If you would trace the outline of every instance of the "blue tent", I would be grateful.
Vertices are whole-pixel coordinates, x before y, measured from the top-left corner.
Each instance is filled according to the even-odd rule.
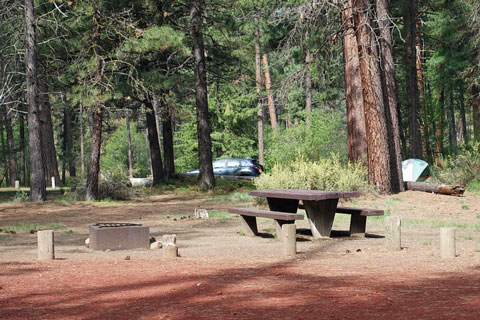
[[[422,160],[418,159],[409,159],[402,162],[402,169],[403,181],[412,181],[414,182],[418,180],[418,179],[422,174],[424,170],[428,167],[428,163]]]

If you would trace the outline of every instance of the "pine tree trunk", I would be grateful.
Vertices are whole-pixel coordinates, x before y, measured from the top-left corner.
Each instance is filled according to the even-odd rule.
[[[88,172],[85,190],[85,201],[95,201],[99,199],[99,191],[100,157],[101,148],[102,128],[103,113],[101,104],[97,95],[94,104],[91,108],[89,118],[90,118],[91,134],[91,150],[89,162]],[[98,84],[102,83],[103,71],[102,59],[100,59],[102,52],[100,44],[100,13],[94,5],[93,10],[93,24],[94,28],[93,39],[93,43],[97,68],[95,77]]]
[[[167,179],[174,179],[175,175],[174,156],[173,132],[172,121],[173,121],[171,112],[169,110],[165,110],[163,113],[162,125],[163,141],[164,154],[165,166],[165,172]]]
[[[30,200],[33,202],[43,202],[46,198],[45,169],[45,165],[43,155],[42,136],[38,101],[37,80],[37,59],[36,36],[36,23],[34,15],[34,0],[25,0],[26,28],[26,47],[25,56],[27,87],[28,115],[29,148],[30,170]]]
[[[53,176],[55,179],[56,185],[62,186],[63,185],[59,174],[55,146],[53,129],[51,115],[51,108],[48,91],[48,87],[44,81],[39,81],[39,96],[40,118],[42,129],[42,141],[46,170],[46,184],[49,185]]]
[[[256,12],[254,17],[255,31],[255,56],[256,78],[257,106],[257,125],[258,137],[259,159],[259,163],[264,166],[264,132],[263,128],[264,118],[264,113],[261,92],[262,83],[261,68],[261,58],[260,37],[258,23],[259,10],[256,8]]]
[[[7,135],[8,157],[9,168],[10,176],[10,186],[13,187],[15,186],[15,182],[17,179],[17,170],[15,160],[15,155],[14,140],[12,127],[11,122],[11,118],[8,114],[5,118],[5,126]]]
[[[151,162],[153,179],[153,186],[161,182],[165,179],[165,176],[163,168],[163,163],[160,148],[157,127],[155,114],[153,104],[151,101],[145,101],[145,111],[147,131]]]
[[[419,124],[418,120],[419,116],[419,99],[417,79],[416,60],[416,46],[415,42],[416,36],[416,9],[415,0],[404,0],[404,26],[405,52],[406,82],[407,80],[407,101],[409,113],[410,155],[413,158],[422,158],[421,140],[419,129]]]
[[[311,122],[312,106],[312,85],[311,64],[311,53],[309,48],[307,47],[306,51],[305,64],[305,84],[306,106],[305,110],[306,114],[306,127],[310,127]]]
[[[100,163],[101,140],[102,136],[102,122],[103,116],[100,107],[96,107],[95,109],[90,111],[91,135],[91,149],[87,179],[85,191],[85,201],[95,201],[99,199],[99,192],[98,187],[99,183]]]
[[[267,53],[263,53],[262,58],[263,68],[264,66],[265,85],[267,96],[270,120],[272,129],[276,132],[277,130],[277,122],[275,105],[272,92],[271,91],[271,77],[269,68],[268,57]]]
[[[473,124],[474,138],[476,141],[480,141],[480,109],[479,98],[480,90],[478,86],[473,84],[472,89],[472,112]]]
[[[83,108],[83,104],[80,104],[79,118],[80,140],[80,144],[81,164],[81,177],[83,183],[85,180],[85,155],[84,134],[84,123]]]
[[[382,84],[384,96],[386,119],[388,134],[388,139],[390,154],[391,175],[392,187],[392,192],[399,192],[404,191],[404,186],[402,176],[402,164],[400,140],[400,131],[398,117],[398,110],[396,94],[396,86],[394,62],[392,51],[392,38],[390,30],[390,19],[388,6],[386,0],[376,0],[377,12],[377,19],[380,31],[380,50],[382,65]]]
[[[20,125],[20,134],[19,132],[20,138],[20,183],[23,187],[24,186],[26,182],[26,157],[25,148],[26,144],[25,139],[25,130],[24,117],[21,113],[19,117]]]
[[[438,109],[436,113],[435,124],[435,145],[434,164],[439,165],[441,161],[441,157],[443,156],[443,144],[444,110],[444,93],[442,89],[438,95]]]
[[[0,134],[1,146],[2,150],[1,159],[4,170],[4,176],[6,184],[4,185],[9,186],[10,184],[9,174],[8,158],[7,153],[8,155],[7,148],[7,147],[4,135],[4,127],[5,117],[7,116],[2,115],[0,118]],[[3,182],[3,177],[1,181]]]
[[[346,96],[347,112],[347,128],[349,161],[356,162],[360,161],[367,164],[368,149],[367,144],[365,118],[362,88],[362,82],[360,69],[360,65],[357,40],[355,36],[355,26],[353,18],[352,0],[345,0],[343,5],[342,16],[342,20],[345,30],[343,37],[345,68]]]
[[[130,128],[130,121],[129,110],[127,109],[125,113],[126,133],[127,133],[128,153],[128,159],[129,177],[133,179],[133,161],[132,148],[132,144]]]
[[[416,35],[415,39],[416,47],[416,63],[417,81],[417,85],[419,96],[419,127],[420,131],[421,143],[421,147],[423,158],[428,157],[428,153],[429,154],[427,145],[428,143],[428,125],[426,113],[426,106],[425,93],[423,81],[423,65],[422,46],[420,34],[420,28],[418,18],[416,15]]]
[[[211,141],[207,91],[206,64],[202,28],[202,12],[204,5],[203,0],[192,0],[190,13],[191,23],[191,32],[193,40],[193,49],[195,61],[195,88],[196,98],[197,120],[198,147],[199,153],[199,184],[201,188],[212,189],[215,184],[212,162],[213,158],[212,153],[212,145]]]
[[[463,82],[460,86],[459,90],[460,100],[460,116],[459,123],[461,124],[460,129],[460,134],[462,138],[458,140],[465,142],[463,143],[467,144],[469,143],[469,138],[467,130],[467,128],[466,115],[464,93],[465,95],[464,89]]]
[[[369,0],[357,0],[354,2],[356,11],[354,11],[355,25],[358,26],[357,37],[357,41],[359,45],[360,69],[361,73],[365,114],[368,149],[368,159],[369,181],[376,186],[379,192],[383,194],[392,192],[391,171],[389,159],[389,150],[382,87],[378,59],[378,52],[370,23],[369,14]]]
[[[453,96],[453,92],[451,90],[449,94],[450,96],[450,101],[448,111],[448,118],[449,138],[449,142],[450,154],[454,155],[458,155],[457,140],[456,130],[455,119],[455,109]]]

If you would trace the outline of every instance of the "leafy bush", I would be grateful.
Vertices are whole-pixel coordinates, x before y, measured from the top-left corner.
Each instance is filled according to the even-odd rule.
[[[473,144],[471,148],[462,150],[460,154],[456,158],[450,157],[444,159],[439,166],[435,167],[435,178],[440,182],[450,184],[457,184],[466,185],[475,180],[480,181],[480,142],[478,142]]]
[[[27,193],[22,191],[18,191],[12,199],[13,202],[16,203],[22,203],[27,202],[29,201],[29,197]]]
[[[108,171],[103,174],[103,178],[99,182],[99,199],[101,200],[105,199],[118,200],[128,200],[131,196],[132,189],[128,187],[130,183],[127,170],[120,166],[118,166],[115,170]]]
[[[317,112],[312,112],[312,120],[309,128],[302,122],[287,129],[282,130],[275,134],[269,133],[265,142],[265,157],[266,161],[265,166],[267,169],[271,168],[277,163],[287,163],[295,160],[300,156],[309,161],[318,161],[321,159],[330,157],[330,153],[334,150],[340,159],[347,160],[347,137],[342,113],[333,111],[325,112]]]
[[[315,162],[310,161],[300,158],[287,164],[278,164],[273,167],[270,173],[266,173],[262,175],[253,182],[258,189],[275,189],[279,188],[286,189],[330,190],[341,191],[356,191],[364,193],[371,191],[372,187],[368,185],[367,178],[367,168],[359,164],[350,164],[342,165],[337,155],[333,155],[328,159],[321,159]]]

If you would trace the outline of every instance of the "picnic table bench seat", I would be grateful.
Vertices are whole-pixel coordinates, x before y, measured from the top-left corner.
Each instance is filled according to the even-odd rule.
[[[268,218],[273,219],[277,234],[277,235],[281,235],[282,225],[288,223],[294,223],[295,220],[299,220],[304,219],[304,216],[300,214],[266,210],[262,210],[251,208],[229,208],[229,212],[233,214],[239,214],[241,218],[243,228],[246,235],[251,236],[256,236],[258,232],[256,220],[257,217]]]

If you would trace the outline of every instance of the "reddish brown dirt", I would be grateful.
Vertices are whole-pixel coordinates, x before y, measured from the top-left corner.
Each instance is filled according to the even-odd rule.
[[[131,203],[118,207],[97,207],[83,204],[61,205],[51,203],[27,206],[26,217],[21,218],[22,205],[0,205],[0,226],[7,226],[19,221],[41,223],[52,222],[52,217],[66,226],[56,232],[56,260],[49,262],[36,262],[35,235],[25,232],[0,236],[0,319],[344,319],[480,319],[480,245],[480,230],[476,229],[480,211],[479,199],[472,195],[460,198],[409,192],[391,197],[363,198],[353,204],[385,208],[403,216],[403,251],[393,253],[385,251],[382,220],[369,220],[366,227],[370,237],[358,239],[337,237],[327,240],[313,240],[307,235],[298,237],[298,255],[292,259],[281,256],[281,243],[269,235],[270,221],[260,221],[260,229],[264,228],[262,237],[251,238],[242,236],[238,218],[199,220],[164,218],[173,213],[191,212],[196,206],[213,210],[232,205],[214,201],[208,195],[180,200],[174,195],[166,195],[158,201]],[[151,227],[152,234],[177,233],[180,258],[167,260],[163,258],[160,250],[143,250],[95,252],[82,246],[87,235],[86,222],[109,219],[113,217],[118,221],[142,222]],[[457,259],[441,260],[438,252],[438,222],[457,223]],[[304,221],[297,224],[300,232],[305,233],[306,225]],[[346,221],[338,220],[336,229],[343,229]]]

